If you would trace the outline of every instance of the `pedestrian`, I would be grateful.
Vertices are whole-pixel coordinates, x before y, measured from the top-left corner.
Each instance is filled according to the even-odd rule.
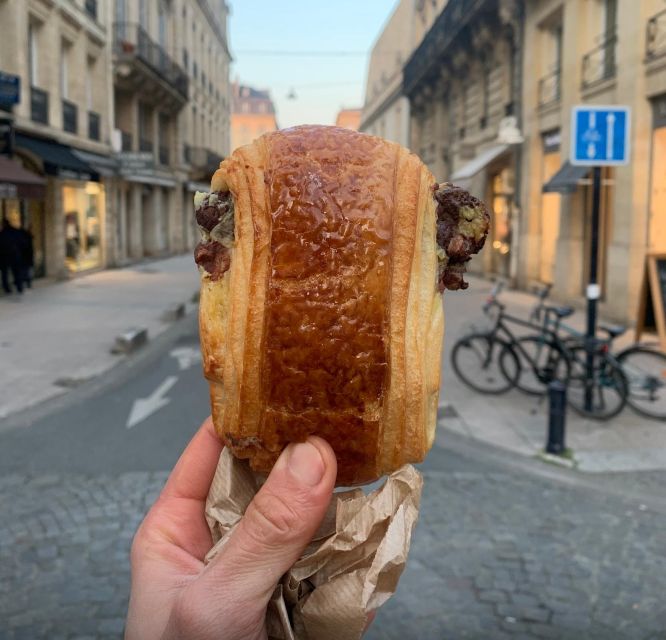
[[[19,230],[22,240],[22,250],[23,282],[28,288],[31,288],[34,271],[34,239],[31,229],[29,228],[22,228]]]
[[[9,222],[8,218],[4,218],[2,222],[2,227],[0,231],[0,264],[2,287],[6,294],[12,294],[12,289],[9,282],[9,277],[11,272],[14,286],[19,294],[23,294],[23,238],[21,232]]]
[[[213,544],[204,513],[206,499],[222,447],[209,417],[192,440],[181,457],[157,500],[145,518],[134,539],[131,552],[132,580],[125,638],[131,640],[150,638],[198,638],[202,640],[258,640],[267,638],[265,624],[266,608],[280,578],[298,559],[314,535],[324,516],[332,496],[337,470],[335,453],[322,438],[311,437],[303,443],[289,445],[279,458],[267,480],[246,511],[233,535],[215,559],[205,568],[202,560]]]

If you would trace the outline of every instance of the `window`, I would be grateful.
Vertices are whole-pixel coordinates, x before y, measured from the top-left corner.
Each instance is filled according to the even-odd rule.
[[[183,48],[183,65],[186,71],[189,71],[189,55],[187,49]]]
[[[198,77],[198,66],[196,61],[194,61],[193,64],[193,76],[196,80]]]
[[[60,67],[60,86],[61,98],[66,99],[68,96],[68,83],[69,85],[68,74],[70,44],[66,41],[62,39],[61,44]]]
[[[492,64],[487,60],[483,66],[482,79],[483,88],[482,86],[483,93],[482,114],[480,120],[480,128],[483,129],[487,128],[490,103],[490,98],[492,74]]]
[[[125,0],[116,0],[115,5],[115,23],[126,23],[126,11]]]
[[[38,28],[34,23],[30,23],[28,29],[28,48],[30,86],[38,86],[39,82],[38,75],[38,41],[37,34]]]
[[[96,60],[90,56],[87,61],[86,86],[85,84],[86,96],[86,104],[88,111],[93,111],[93,85],[95,69]]]
[[[167,46],[167,18],[166,9],[161,1],[158,6],[158,37],[160,46],[165,50]]]

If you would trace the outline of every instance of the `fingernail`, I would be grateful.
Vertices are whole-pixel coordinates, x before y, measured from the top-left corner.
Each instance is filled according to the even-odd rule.
[[[293,476],[302,484],[313,487],[319,484],[323,477],[325,472],[324,462],[319,451],[316,446],[307,441],[303,443],[292,444],[289,448],[288,467]]]

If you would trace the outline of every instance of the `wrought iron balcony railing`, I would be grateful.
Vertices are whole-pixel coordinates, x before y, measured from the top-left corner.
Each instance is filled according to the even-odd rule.
[[[658,58],[666,54],[666,8],[650,18],[647,23],[646,42],[646,59],[649,61],[653,59]]]
[[[154,146],[152,141],[144,138],[139,137],[139,151],[144,152],[153,152],[153,150]]]
[[[560,101],[561,93],[561,72],[559,68],[538,80],[538,107],[544,107],[558,103]]]
[[[121,131],[121,147],[122,151],[132,151],[133,143],[133,137],[131,133],[125,131]]]
[[[162,47],[151,38],[143,27],[134,23],[114,23],[114,52],[117,56],[127,58],[135,57],[149,67],[160,77],[172,86],[185,99],[188,95],[188,77],[179,65],[175,63]]]
[[[617,37],[614,33],[607,36],[602,43],[583,56],[582,67],[582,88],[586,89],[615,76],[616,72],[616,57]]]
[[[100,115],[97,113],[92,111],[88,111],[88,137],[92,140],[100,141]]]
[[[76,134],[78,131],[78,109],[75,104],[63,98],[62,103],[62,108],[63,130],[67,132]]]
[[[158,155],[160,165],[168,166],[170,158],[169,147],[166,145],[160,145],[158,151]]]
[[[49,109],[49,93],[36,87],[31,87],[30,99],[31,101],[31,117],[32,121],[43,124],[48,124],[49,119],[48,115]]]

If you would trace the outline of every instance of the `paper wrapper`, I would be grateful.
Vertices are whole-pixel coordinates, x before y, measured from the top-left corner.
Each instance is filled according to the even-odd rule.
[[[418,515],[422,483],[421,475],[409,464],[389,476],[381,487],[367,495],[359,488],[335,493],[321,527],[304,554],[278,584],[268,607],[266,625],[270,640],[355,640],[360,639],[367,624],[368,614],[379,607],[393,594],[406,563],[411,537]],[[205,558],[207,563],[217,554],[233,531],[262,482],[245,461],[237,460],[226,448],[221,455],[206,504],[206,518],[212,533],[214,546]]]

